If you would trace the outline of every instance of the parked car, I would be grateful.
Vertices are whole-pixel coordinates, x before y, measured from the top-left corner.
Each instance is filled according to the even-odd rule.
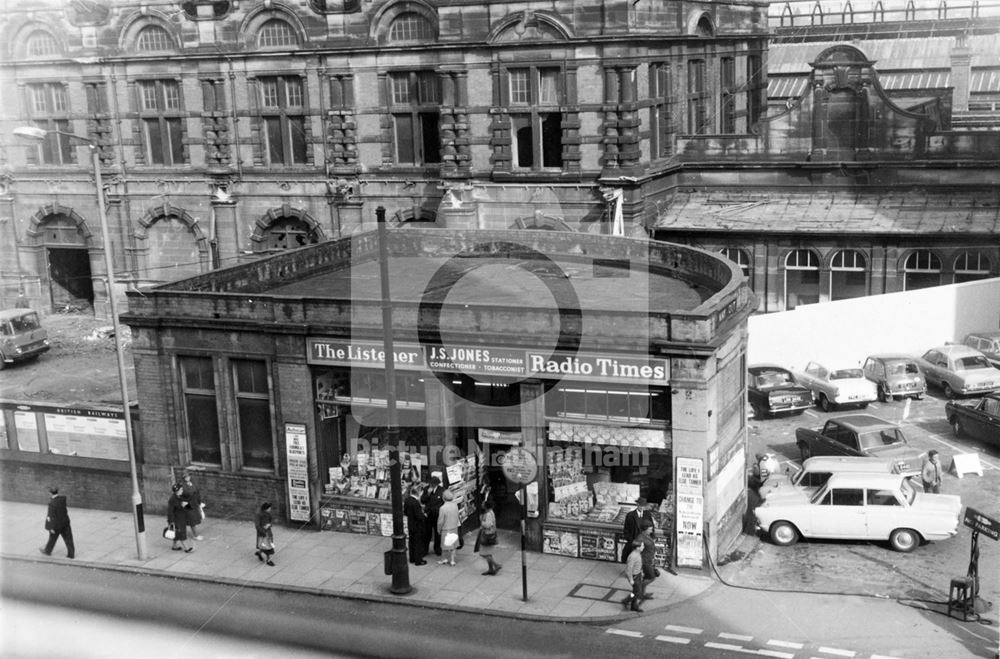
[[[1000,446],[1000,395],[993,394],[985,397],[972,405],[963,404],[955,401],[949,401],[945,407],[946,417],[951,425],[957,437],[967,435],[985,442]]]
[[[971,333],[965,337],[963,344],[979,351],[983,353],[995,368],[1000,368],[1000,330]]]
[[[789,467],[782,473],[771,474],[758,490],[759,497],[763,500],[773,500],[786,497],[794,497],[807,500],[824,485],[834,473],[848,472],[855,473],[874,473],[889,474],[900,473],[896,460],[870,457],[828,456],[817,456],[804,460],[802,465],[793,470]]]
[[[813,405],[812,391],[797,383],[792,371],[779,366],[767,364],[757,364],[748,367],[749,376],[748,391],[749,402],[755,418],[760,418],[782,414],[800,414]]]
[[[42,327],[38,313],[30,309],[8,309],[0,311],[0,369],[9,364],[37,358],[41,354],[51,349],[46,330]]]
[[[824,412],[831,412],[835,407],[855,406],[864,408],[877,399],[876,385],[865,377],[862,368],[852,368],[830,369],[816,362],[809,362],[803,371],[795,373],[796,380],[811,390],[814,399]]]
[[[909,445],[899,425],[868,414],[851,414],[830,419],[820,429],[800,428],[796,429],[796,441],[803,461],[815,455],[836,455],[874,457],[893,460],[900,473],[909,475],[919,473],[924,457],[923,452]]]
[[[926,392],[926,382],[917,362],[914,358],[908,355],[893,353],[870,355],[864,363],[863,370],[865,377],[876,384],[878,400],[882,402],[909,397],[920,399]]]
[[[927,382],[940,387],[947,398],[953,398],[958,395],[974,395],[1000,391],[1000,372],[994,368],[985,355],[977,350],[961,344],[949,344],[929,349],[918,361]]]
[[[913,551],[922,542],[949,538],[957,533],[962,505],[959,496],[921,492],[902,474],[834,473],[822,488],[808,500],[784,499],[766,501],[754,510],[758,528],[765,532],[775,544],[782,546],[794,544],[800,537],[813,538],[888,541],[892,548],[901,552]]]

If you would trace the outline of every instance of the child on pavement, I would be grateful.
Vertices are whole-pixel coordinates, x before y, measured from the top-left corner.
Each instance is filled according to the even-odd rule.
[[[642,612],[641,603],[644,598],[645,582],[643,576],[643,566],[641,550],[644,542],[638,538],[632,541],[632,550],[628,555],[625,568],[625,575],[632,592],[623,600],[624,608],[637,612]]]

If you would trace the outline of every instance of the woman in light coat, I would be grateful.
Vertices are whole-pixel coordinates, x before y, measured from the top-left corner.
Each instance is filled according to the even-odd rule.
[[[458,507],[454,500],[454,496],[450,490],[445,490],[443,494],[444,503],[441,507],[438,515],[437,528],[442,539],[442,549],[446,552],[444,558],[437,563],[455,566],[455,556],[459,543],[459,529],[460,523]]]

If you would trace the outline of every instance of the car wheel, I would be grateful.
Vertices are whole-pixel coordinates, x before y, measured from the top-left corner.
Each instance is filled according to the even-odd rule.
[[[859,405],[859,409],[866,409],[869,405],[869,403],[868,402],[864,402]]]
[[[790,546],[799,540],[799,534],[794,525],[789,522],[782,520],[772,524],[769,531],[769,536],[774,544],[780,546]]]
[[[812,457],[812,450],[808,445],[803,443],[799,445],[800,452],[801,458],[803,461],[811,457]]]
[[[894,550],[905,553],[913,551],[920,544],[920,536],[915,530],[905,529],[897,529],[892,532],[889,539],[891,545]]]
[[[955,393],[950,384],[946,382],[942,383],[942,387],[945,397],[949,399],[953,399],[955,397]]]
[[[889,401],[889,396],[884,384],[879,384],[877,388],[877,397],[879,401],[884,403]]]
[[[960,420],[956,415],[950,419],[950,423],[953,429],[955,436],[958,438],[962,437],[964,433]]]
[[[823,411],[828,413],[832,411],[834,406],[829,400],[826,394],[820,394],[819,401],[820,406]]]

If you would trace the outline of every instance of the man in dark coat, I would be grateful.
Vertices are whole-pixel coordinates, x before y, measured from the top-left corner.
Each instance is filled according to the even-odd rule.
[[[58,488],[53,486],[49,488],[50,497],[45,526],[49,533],[48,540],[44,548],[40,548],[40,552],[48,556],[52,552],[58,537],[62,537],[67,549],[67,557],[72,559],[75,555],[75,549],[70,522],[68,514],[66,496],[58,494]]]
[[[632,549],[634,540],[639,537],[641,529],[640,525],[642,521],[648,521],[652,527],[655,523],[646,498],[640,497],[636,499],[636,508],[626,515],[623,527],[623,537],[624,545],[621,560],[626,563],[629,554]]]
[[[434,551],[437,556],[442,556],[441,541],[441,536],[437,526],[439,510],[444,503],[443,496],[444,491],[439,478],[435,476],[430,478],[428,486],[420,500],[424,507],[427,518],[427,528],[426,541],[427,549],[425,555],[430,553],[430,545],[432,538]]]
[[[420,500],[420,485],[413,485],[409,491],[409,495],[404,502],[403,511],[407,520],[409,535],[409,558],[411,563],[418,566],[426,565],[424,558],[427,552],[427,545],[426,530],[427,518]]]

